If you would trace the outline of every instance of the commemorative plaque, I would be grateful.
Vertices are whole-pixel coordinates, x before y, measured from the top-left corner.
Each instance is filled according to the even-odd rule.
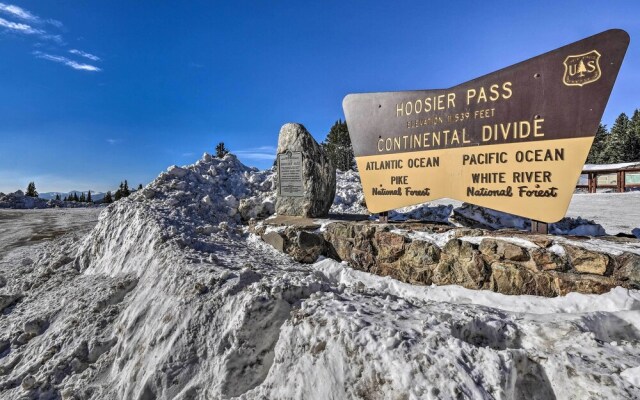
[[[278,155],[278,195],[289,197],[304,197],[304,191],[302,152],[296,152],[288,151]]]
[[[564,217],[581,170],[590,148],[629,43],[629,35],[621,30],[609,30],[520,63],[448,89],[379,93],[349,94],[342,102],[369,211],[375,213],[447,197],[549,223],[557,221]]]

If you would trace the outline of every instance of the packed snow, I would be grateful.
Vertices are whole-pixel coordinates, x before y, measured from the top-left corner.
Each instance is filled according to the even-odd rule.
[[[485,291],[472,291],[455,286],[433,287],[415,286],[350,269],[348,265],[324,258],[313,265],[298,264],[246,231],[243,222],[270,214],[275,199],[273,171],[260,171],[243,166],[232,154],[219,159],[206,154],[195,165],[170,168],[142,190],[105,208],[90,233],[91,217],[87,214],[77,228],[61,232],[45,241],[22,241],[20,246],[9,246],[0,257],[0,398],[131,399],[200,399],[223,398],[262,399],[389,399],[640,398],[640,291],[617,288],[604,295],[570,295],[553,299],[530,296],[507,296]],[[356,176],[342,172],[333,212],[364,211],[363,198],[343,182]],[[13,220],[0,218],[1,237],[16,242],[19,231],[5,226],[30,217],[22,213]],[[416,213],[441,218],[447,210],[433,205]],[[71,217],[54,210],[49,224],[62,224]]]

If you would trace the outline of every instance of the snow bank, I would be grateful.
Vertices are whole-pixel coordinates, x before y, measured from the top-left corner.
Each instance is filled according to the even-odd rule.
[[[17,192],[6,194],[0,192],[0,208],[19,209],[34,209],[57,208],[70,208],[93,207],[97,207],[92,203],[87,203],[63,201],[52,199],[45,199],[43,198],[26,196],[21,190],[15,191]]]
[[[330,259],[324,259],[314,264],[313,268],[323,273],[333,282],[352,286],[360,282],[367,287],[382,293],[387,293],[405,299],[413,298],[425,301],[433,301],[460,304],[471,304],[519,313],[542,314],[634,311],[640,311],[640,292],[619,287],[603,295],[592,295],[576,293],[571,293],[562,297],[551,298],[536,296],[517,296],[505,295],[485,290],[471,290],[456,285],[442,286],[419,286],[400,282],[389,277],[381,277],[349,268],[347,264]],[[640,330],[640,319],[633,323]]]
[[[530,219],[466,203],[461,206],[453,210],[453,219],[465,226],[485,228],[486,229],[496,229],[511,228],[521,230],[529,230],[531,226]],[[584,219],[580,217],[574,218],[567,217],[555,223],[549,225],[549,233],[557,235],[601,236],[606,234],[604,228],[593,221]]]
[[[329,212],[339,214],[370,214],[367,210],[359,174],[358,172],[352,170],[344,171],[336,170],[336,193],[334,202]]]

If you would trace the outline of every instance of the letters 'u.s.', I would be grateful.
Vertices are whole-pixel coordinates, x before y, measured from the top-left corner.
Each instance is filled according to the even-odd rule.
[[[590,148],[629,43],[629,35],[621,30],[609,30],[449,89],[399,92],[350,94],[342,102],[369,211],[375,213],[446,197],[546,222],[556,222],[565,215],[578,178]]]

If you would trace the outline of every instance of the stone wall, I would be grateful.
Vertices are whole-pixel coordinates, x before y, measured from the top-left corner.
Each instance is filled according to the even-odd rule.
[[[270,232],[265,240],[270,243],[280,242],[279,249],[301,262],[313,262],[321,255],[348,262],[353,268],[383,276],[390,276],[400,281],[414,284],[435,285],[457,284],[470,289],[484,289],[506,294],[525,294],[551,297],[566,294],[573,291],[583,293],[604,293],[616,286],[640,289],[640,255],[627,252],[616,255],[586,249],[579,244],[586,239],[560,240],[555,236],[530,234],[514,231],[491,231],[427,224],[378,224],[367,222],[335,222],[327,225],[323,232],[312,232],[290,226],[279,232]],[[441,247],[428,240],[411,239],[407,231],[434,234],[446,234],[449,240]],[[630,241],[635,239],[609,238],[615,241]]]

